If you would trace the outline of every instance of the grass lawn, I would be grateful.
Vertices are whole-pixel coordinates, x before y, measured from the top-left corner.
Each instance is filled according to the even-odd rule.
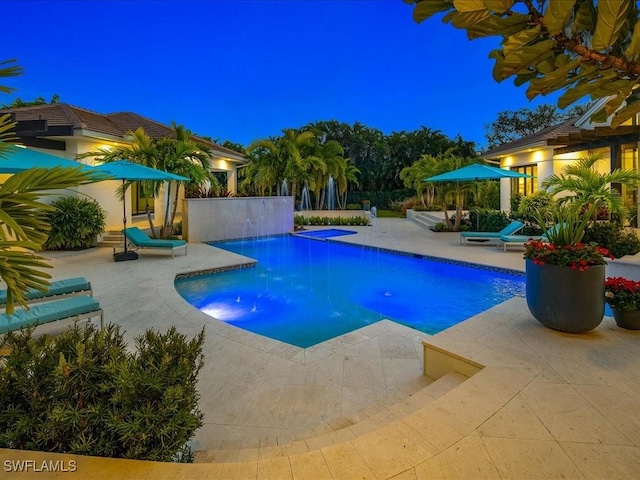
[[[382,218],[404,218],[406,217],[399,212],[391,210],[377,210],[377,217]]]

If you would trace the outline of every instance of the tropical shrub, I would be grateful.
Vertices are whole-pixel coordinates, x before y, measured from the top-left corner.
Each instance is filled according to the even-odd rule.
[[[550,211],[554,204],[554,201],[552,195],[544,191],[539,191],[531,195],[520,198],[519,204],[517,210],[515,210],[512,216],[517,219],[527,222],[537,222],[537,216],[540,215],[544,216],[549,214]]]
[[[98,235],[104,232],[105,228],[106,213],[95,200],[71,196],[63,196],[52,202],[53,210],[46,215],[50,226],[48,237],[43,246],[46,250],[69,250],[87,248],[91,246]]]
[[[58,337],[42,336],[33,340],[29,331],[8,333],[0,345],[7,346],[10,352],[0,366],[0,447],[27,450],[161,461],[171,461],[175,457],[188,458],[187,442],[202,424],[203,415],[198,408],[197,375],[203,364],[204,329],[192,341],[172,327],[164,334],[150,330],[135,339],[136,350],[132,352],[128,349],[118,326],[108,325],[103,331],[91,325],[81,328],[77,325]]]
[[[632,230],[626,230],[620,224],[613,222],[597,222],[587,227],[584,234],[583,241],[587,243],[596,243],[601,246],[607,248],[614,257],[619,258],[625,255],[633,255],[640,252],[640,239],[636,233]]]
[[[476,229],[482,232],[498,232],[508,225],[510,222],[508,215],[504,212],[490,209],[482,209],[478,210],[471,210],[469,213],[471,228]]]

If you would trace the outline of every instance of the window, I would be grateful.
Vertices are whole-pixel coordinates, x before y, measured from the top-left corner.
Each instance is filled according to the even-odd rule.
[[[527,196],[533,194],[538,190],[537,185],[537,178],[512,178],[511,191],[512,195],[517,193],[523,196]],[[525,165],[527,166],[513,167],[510,169],[512,171],[537,177],[537,165]]]

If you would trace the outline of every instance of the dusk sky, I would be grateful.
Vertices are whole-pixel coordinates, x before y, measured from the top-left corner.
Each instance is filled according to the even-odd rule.
[[[173,120],[200,135],[247,144],[254,140],[280,134],[283,128],[296,128],[311,122],[333,119],[351,124],[356,121],[384,132],[416,130],[423,126],[485,146],[484,125],[495,120],[499,111],[556,102],[557,95],[528,102],[524,88],[514,88],[511,78],[499,84],[492,79],[493,62],[487,54],[498,45],[498,39],[467,40],[466,33],[433,18],[418,25],[412,20],[412,7],[401,0],[296,0],[68,1],[2,1],[1,12],[13,27],[5,30],[6,49],[2,59],[17,58],[25,73],[21,76],[0,81],[17,89],[12,95],[0,95],[0,104],[10,103],[16,96],[26,100],[58,94],[62,102],[102,113],[132,111],[166,124]]]

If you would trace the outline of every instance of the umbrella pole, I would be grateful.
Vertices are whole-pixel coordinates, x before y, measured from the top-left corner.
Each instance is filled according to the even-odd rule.
[[[126,215],[126,196],[125,181],[124,178],[122,182],[123,190],[123,230],[124,250],[126,256],[127,249],[126,230],[127,226]]]
[[[127,226],[126,213],[126,196],[125,181],[123,178],[123,227],[124,251],[119,253],[114,253],[113,257],[115,262],[134,260],[138,259],[138,254],[134,251],[128,251],[127,244],[126,230]]]

